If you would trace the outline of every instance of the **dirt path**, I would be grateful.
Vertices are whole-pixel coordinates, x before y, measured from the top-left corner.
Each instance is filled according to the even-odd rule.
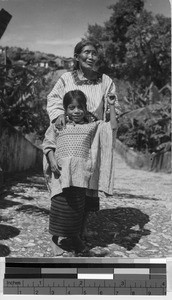
[[[113,197],[106,197],[101,194],[101,210],[95,215],[90,216],[88,224],[89,228],[96,231],[98,235],[87,242],[88,250],[83,256],[129,257],[133,258],[138,257],[165,257],[172,256],[172,189],[171,185],[172,179],[172,175],[170,174],[148,172],[140,170],[136,170],[129,168],[117,153],[116,156],[116,163],[115,188]],[[51,238],[48,232],[48,225],[50,201],[49,197],[42,174],[17,174],[7,182],[4,191],[0,197],[0,256],[21,257],[52,257],[53,255],[50,243]],[[73,256],[73,252],[69,252],[68,256]]]

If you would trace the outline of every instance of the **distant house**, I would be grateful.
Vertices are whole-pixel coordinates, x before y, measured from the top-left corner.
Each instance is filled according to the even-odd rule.
[[[13,64],[13,65],[17,66],[24,67],[26,66],[27,62],[23,60],[16,60],[18,61],[14,61]]]
[[[60,68],[68,69],[72,69],[73,65],[73,58],[67,58],[57,57],[53,60],[49,61],[49,67]]]
[[[72,69],[74,64],[73,59],[74,58],[63,58],[64,64],[64,68],[67,69]]]
[[[48,60],[45,58],[40,58],[42,59],[38,62],[38,66],[44,68],[48,68],[49,66]]]
[[[55,69],[59,67],[62,68],[64,67],[63,59],[58,57],[57,57],[54,59],[50,59],[47,57],[42,57],[41,60],[40,58],[36,64],[36,66],[43,68],[51,68]]]
[[[41,57],[43,58],[39,59],[35,66],[38,66],[44,68],[49,68],[56,69],[61,68],[68,69],[72,69],[73,65],[73,58],[69,58],[55,57],[54,59],[50,59],[47,57]]]
[[[63,68],[64,68],[64,62],[63,58],[57,57],[54,59],[54,61],[58,67]]]
[[[58,66],[56,62],[54,61],[56,60],[49,60],[48,65],[50,68],[56,69]]]

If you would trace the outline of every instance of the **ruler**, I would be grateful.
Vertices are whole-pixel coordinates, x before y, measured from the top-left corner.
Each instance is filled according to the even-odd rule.
[[[3,294],[6,295],[16,294],[31,295],[167,295],[167,265],[165,259],[139,259],[126,259],[96,258],[39,258],[5,258],[5,269],[3,281]]]

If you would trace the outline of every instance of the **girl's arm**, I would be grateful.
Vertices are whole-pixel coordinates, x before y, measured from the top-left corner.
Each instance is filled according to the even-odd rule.
[[[54,152],[55,151],[51,150],[47,153],[47,158],[52,172],[58,177],[60,176],[60,173],[61,167],[59,167],[56,161]]]
[[[116,112],[115,108],[116,96],[113,94],[109,94],[108,97],[107,101],[108,101],[110,112],[110,122],[112,130],[117,130],[117,125]]]
[[[47,130],[45,134],[45,137],[42,145],[43,151],[44,154],[46,155],[48,163],[52,172],[58,177],[60,176],[60,169],[61,169],[57,164],[55,157],[56,144],[57,132],[54,127],[54,124],[51,124]],[[56,133],[54,132],[56,131]]]

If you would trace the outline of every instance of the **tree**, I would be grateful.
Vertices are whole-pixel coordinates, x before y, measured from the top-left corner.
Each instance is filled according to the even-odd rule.
[[[144,6],[144,1],[142,0],[119,0],[115,5],[111,5],[109,8],[113,10],[113,12],[109,20],[105,24],[105,30],[107,34],[109,42],[106,49],[106,54],[109,58],[112,64],[121,63],[125,62],[125,55],[127,50],[126,47],[126,43],[128,42],[128,38],[126,35],[129,26],[135,24],[139,15],[142,11]]]
[[[160,88],[167,83],[170,79],[170,57],[171,53],[170,38],[171,34],[170,33],[170,19],[158,15],[154,18],[151,13],[144,10],[141,14],[136,23],[129,27],[126,35],[128,39],[126,46],[127,50],[126,54],[125,61],[127,65],[127,73],[131,81],[137,81],[145,85],[149,85],[152,81]]]
[[[86,39],[87,38],[92,41],[93,41],[98,44],[100,44],[100,41],[106,40],[105,32],[105,28],[104,27],[99,25],[96,22],[95,25],[90,25],[89,23],[86,35]]]
[[[139,151],[148,151],[152,152],[163,147],[164,143],[170,143],[171,136],[170,133],[170,103],[171,91],[166,95],[160,97],[159,92],[165,86],[169,86],[171,79],[171,20],[161,15],[154,15],[144,9],[144,0],[119,0],[116,4],[109,7],[113,11],[110,18],[103,27],[96,24],[93,26],[89,25],[88,32],[89,37],[101,43],[106,61],[111,70],[111,76],[119,82],[125,83],[125,87],[120,93],[120,99],[122,102],[123,116],[118,133],[118,137],[128,145]]]
[[[94,25],[89,25],[87,35],[90,38],[101,43],[103,50],[102,52],[105,58],[106,65],[111,76],[115,77],[119,79],[129,80],[132,84],[137,81],[144,88],[153,82],[160,88],[169,82],[170,82],[171,70],[171,20],[161,15],[154,15],[144,9],[144,0],[119,0],[116,4],[109,7],[113,11],[111,16],[104,26]]]

